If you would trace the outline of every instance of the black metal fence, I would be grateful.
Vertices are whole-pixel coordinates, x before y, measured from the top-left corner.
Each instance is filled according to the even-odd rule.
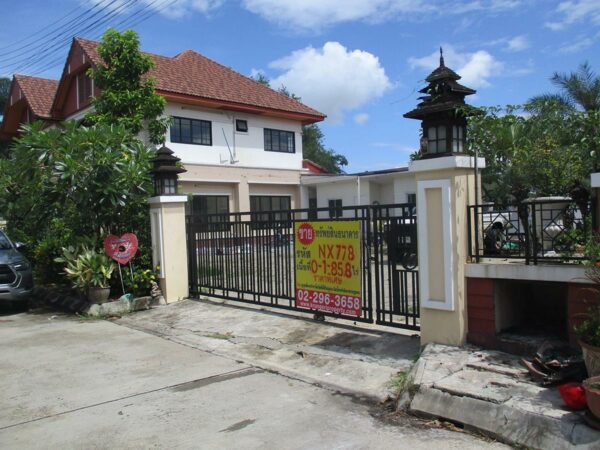
[[[579,205],[568,199],[547,199],[549,200],[528,201],[519,206],[501,209],[490,205],[469,206],[468,212],[469,242],[470,256],[479,261],[483,258],[522,259],[528,264],[536,264],[540,262],[574,262],[586,259],[585,247],[593,233],[593,205],[589,203]]]
[[[296,305],[294,223],[299,222],[333,220],[338,221],[359,220],[361,231],[362,311],[359,317],[322,313],[355,321],[419,330],[419,296],[415,204],[394,204],[337,208],[333,215],[329,208],[284,210],[265,213],[237,213],[187,216],[188,255],[190,294],[197,297],[203,294],[226,299],[272,307],[314,313]]]

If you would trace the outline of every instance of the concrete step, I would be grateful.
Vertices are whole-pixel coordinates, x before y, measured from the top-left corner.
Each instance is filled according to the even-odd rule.
[[[588,449],[600,449],[600,432],[589,427],[584,423],[583,412],[576,412],[565,409],[556,387],[542,387],[529,380],[524,369],[519,367],[518,358],[501,352],[485,351],[470,347],[460,348],[431,344],[426,347],[411,373],[416,392],[409,405],[410,411],[418,414],[438,417],[482,431],[508,443],[543,450]]]

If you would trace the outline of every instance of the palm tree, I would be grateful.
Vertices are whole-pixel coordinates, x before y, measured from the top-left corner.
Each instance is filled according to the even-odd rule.
[[[588,62],[584,62],[579,67],[577,71],[569,74],[555,72],[550,81],[559,88],[560,92],[555,94],[545,94],[533,97],[528,102],[527,109],[532,112],[538,112],[544,109],[549,105],[556,106],[566,111],[576,109],[582,110],[586,112],[592,111],[596,112],[600,112],[600,78],[592,69]]]

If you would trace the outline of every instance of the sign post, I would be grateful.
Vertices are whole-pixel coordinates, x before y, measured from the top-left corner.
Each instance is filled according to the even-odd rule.
[[[308,221],[295,223],[296,303],[297,307],[345,315],[360,317],[362,313],[361,268],[361,221]]]

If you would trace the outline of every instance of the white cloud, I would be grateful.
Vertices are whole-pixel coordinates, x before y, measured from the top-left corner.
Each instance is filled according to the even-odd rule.
[[[519,52],[527,49],[530,47],[530,43],[526,36],[520,35],[508,40],[506,50],[512,52]]]
[[[408,20],[424,20],[451,15],[458,15],[476,12],[487,12],[494,13],[514,9],[522,4],[524,0],[238,0],[243,8],[262,17],[270,22],[289,28],[300,30],[316,30],[339,23],[359,21],[378,23],[399,19]],[[207,15],[222,6],[228,0],[139,0],[128,6],[123,7],[127,0],[117,0],[109,6],[123,13],[130,13],[136,9],[148,7],[168,17],[179,18],[194,12],[199,12]],[[79,0],[86,4],[101,4],[104,0]]]
[[[354,120],[356,124],[361,125],[363,125],[369,118],[369,114],[365,113],[359,113],[354,116]]]
[[[503,63],[499,61],[487,51],[481,50],[471,53],[467,52],[463,53],[458,52],[451,46],[446,44],[444,47],[444,56],[446,65],[456,71],[462,78],[461,82],[469,87],[477,88],[489,86],[489,79],[502,71],[503,67]],[[432,54],[420,58],[410,57],[409,62],[411,68],[420,68],[430,70],[437,68],[439,64],[439,51],[435,50]]]
[[[588,20],[594,24],[600,25],[600,2],[597,0],[572,0],[561,2],[555,10],[555,13],[561,20],[548,22],[545,25],[549,28],[556,31],[564,29],[571,25]]]
[[[268,67],[284,72],[271,80],[271,86],[276,89],[283,85],[291,92],[301,97],[303,102],[327,114],[330,120],[335,123],[342,121],[344,111],[355,109],[380,96],[392,86],[377,56],[362,50],[349,50],[337,42],[326,42],[322,48],[307,47],[293,52],[289,55],[271,63]]]
[[[516,8],[522,4],[522,0],[242,0],[243,6],[250,11],[261,16],[269,21],[286,27],[303,30],[313,30],[343,22],[360,21],[375,23],[399,19],[418,20],[454,14],[463,14],[478,11],[498,12]]]
[[[129,14],[136,10],[143,11],[144,15],[150,9],[159,12],[167,17],[176,18],[182,17],[192,12],[198,12],[207,14],[215,10],[223,5],[226,0],[178,0],[174,2],[171,0],[142,0],[138,2],[133,2],[125,7],[126,0],[119,0],[106,6],[123,14]],[[90,4],[88,3],[97,4],[96,11],[104,7],[104,0],[82,0],[83,3]]]
[[[522,0],[478,0],[462,1],[449,1],[445,6],[446,9],[452,13],[456,14],[467,13],[477,11],[484,11],[497,12],[504,11],[516,8],[522,4]]]
[[[241,0],[244,7],[250,11],[261,16],[271,22],[299,29],[314,29],[338,23],[363,20],[377,22],[404,14],[421,14],[425,11],[432,11],[432,7],[424,4],[422,0]]]
[[[165,8],[161,13],[174,17],[181,17],[192,11],[194,11],[207,14],[219,8],[226,0],[179,0]],[[142,0],[147,3],[152,3],[152,0]],[[158,4],[162,6],[162,3]]]
[[[524,35],[520,35],[510,38],[506,37],[494,40],[484,45],[493,46],[502,46],[503,51],[510,52],[519,52],[528,49],[531,45],[528,38]]]
[[[576,53],[589,47],[593,45],[595,41],[595,39],[591,37],[581,37],[573,42],[566,43],[559,47],[558,52],[565,54]]]
[[[260,69],[252,68],[250,73],[250,77],[252,78],[256,78],[260,76],[265,76],[265,74],[264,70]]]

